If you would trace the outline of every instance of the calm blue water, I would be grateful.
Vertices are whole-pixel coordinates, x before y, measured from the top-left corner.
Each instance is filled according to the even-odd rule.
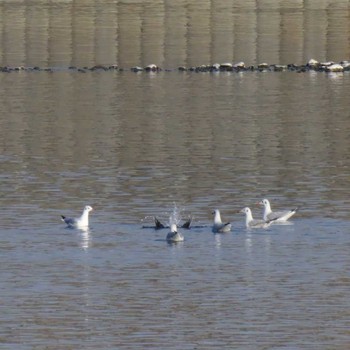
[[[2,312],[2,336],[6,348],[42,347],[49,343],[51,348],[93,348],[99,345],[103,348],[162,348],[165,344],[172,349],[221,347],[228,348],[343,348],[347,341],[349,320],[345,306],[348,294],[349,238],[346,222],[329,219],[309,219],[295,218],[292,225],[275,225],[266,230],[247,231],[240,222],[235,223],[232,234],[213,235],[208,227],[184,232],[186,240],[181,244],[169,245],[164,241],[166,232],[143,229],[138,225],[96,222],[89,233],[68,230],[56,225],[7,230],[1,241],[2,280],[2,305],[13,305]]]

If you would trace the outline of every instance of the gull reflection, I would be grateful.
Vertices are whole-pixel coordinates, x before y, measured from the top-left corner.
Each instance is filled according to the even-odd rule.
[[[252,240],[250,232],[249,234],[248,232],[245,240],[245,249],[247,254],[250,255],[252,254]]]
[[[79,230],[81,231],[80,237],[81,235],[80,246],[83,250],[88,250],[88,247],[89,249],[91,243],[91,239],[90,230],[87,228],[83,230]]]
[[[216,234],[214,235],[215,239],[215,247],[218,249],[222,248],[221,247],[221,236],[220,234]]]

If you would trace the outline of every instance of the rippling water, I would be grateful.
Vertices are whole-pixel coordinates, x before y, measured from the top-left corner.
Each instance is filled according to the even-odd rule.
[[[348,75],[277,73],[216,74],[164,73],[153,75],[127,73],[55,74],[42,73],[1,76],[1,216],[0,245],[2,314],[0,340],[7,348],[25,349],[34,347],[58,349],[77,348],[146,348],[207,349],[218,348],[334,348],[345,349],[349,344],[349,315],[346,308],[349,292],[349,249],[348,178],[349,155]],[[244,228],[244,218],[235,211],[249,204],[258,218],[262,211],[253,204],[263,197],[269,197],[276,208],[302,207],[290,225],[275,225],[266,230],[248,231]],[[197,228],[184,232],[185,243],[170,246],[165,242],[166,230],[157,231],[141,227],[153,224],[149,216],[157,215],[165,222],[175,203],[186,214],[192,214]],[[94,207],[90,232],[66,230],[59,220],[60,215],[78,214],[87,202]],[[211,209],[221,208],[223,219],[233,222],[232,234],[214,236],[211,231]]]
[[[350,164],[349,73],[338,74],[281,72],[201,73],[162,72],[155,74],[103,71],[81,74],[74,71],[0,73],[0,277],[1,283],[0,348],[9,349],[217,349],[348,349],[350,345],[349,288],[350,245],[349,224],[349,168]],[[257,219],[263,212],[254,204],[263,197],[270,198],[275,209],[301,208],[289,225],[273,225],[265,230],[246,230],[243,217],[237,210],[249,205]],[[142,227],[153,225],[151,216],[156,215],[165,223],[176,204],[184,218],[193,214],[195,228],[183,231],[185,242],[170,246],[165,240],[168,231]],[[85,203],[94,207],[89,231],[65,229],[59,215],[79,215]],[[224,221],[232,221],[232,234],[213,235],[211,210],[219,207]],[[14,8],[8,5],[1,10],[12,13]],[[41,10],[54,11],[49,5]],[[52,45],[53,53],[61,47]],[[35,47],[29,52],[35,57]]]

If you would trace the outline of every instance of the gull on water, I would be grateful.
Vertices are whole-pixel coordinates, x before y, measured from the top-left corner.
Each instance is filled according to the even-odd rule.
[[[298,208],[298,207],[294,209],[290,210],[280,211],[272,211],[270,203],[268,199],[264,199],[257,204],[264,205],[264,210],[263,219],[266,221],[272,220],[275,222],[285,222],[297,212]]]
[[[273,220],[268,221],[255,219],[253,218],[251,210],[249,207],[246,207],[238,211],[246,214],[246,227],[249,228],[267,228],[273,221]]]
[[[83,212],[81,216],[77,218],[69,218],[65,216],[61,215],[61,220],[66,223],[68,227],[73,228],[87,228],[89,225],[89,212],[93,210],[93,209],[91,206],[87,205],[86,207],[85,205]]]
[[[180,242],[184,241],[184,237],[181,233],[177,231],[177,225],[174,223],[172,223],[170,227],[170,232],[167,234],[166,239],[168,243],[171,243]]]
[[[212,229],[213,232],[216,233],[226,233],[231,231],[231,223],[222,223],[220,212],[218,209],[215,209],[212,213],[214,216],[214,223]]]

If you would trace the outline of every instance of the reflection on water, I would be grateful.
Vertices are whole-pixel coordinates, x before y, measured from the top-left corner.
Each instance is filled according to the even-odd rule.
[[[2,198],[9,210],[12,205],[23,206],[23,215],[29,216],[26,207],[31,203],[35,192],[36,205],[46,208],[50,197],[50,207],[69,212],[90,202],[100,212],[114,212],[112,219],[132,223],[142,217],[164,214],[175,200],[199,222],[208,222],[212,208],[228,204],[227,219],[238,209],[267,197],[277,201],[280,207],[303,207],[303,215],[323,214],[348,218],[346,205],[349,201],[345,189],[349,186],[348,167],[350,146],[348,140],[349,133],[347,92],[349,88],[347,73],[337,75],[337,79],[325,74],[299,74],[286,72],[262,74],[256,73],[212,75],[173,74],[161,73],[150,79],[147,75],[137,76],[131,73],[119,74],[80,75],[65,73],[50,78],[46,73],[33,74],[29,73],[19,76],[1,75],[1,114],[0,123],[2,179]],[[15,217],[8,224],[14,223],[19,219]]]
[[[248,232],[246,236],[245,245],[245,249],[248,256],[251,256],[252,252],[252,239],[251,234],[252,236],[251,232]]]
[[[81,237],[80,246],[83,250],[87,250],[89,247],[91,243],[91,239],[90,230],[88,229],[84,230],[79,230],[81,231],[80,233]]]
[[[216,234],[214,235],[215,241],[215,245],[217,249],[220,249],[221,247],[222,242],[220,241],[222,241],[221,238],[221,234]]]
[[[174,2],[161,0],[143,1],[128,1],[114,0],[102,3],[91,0],[86,0],[82,3],[78,2],[45,1],[41,0],[34,4],[23,1],[3,1],[0,10],[1,51],[0,64],[12,66],[92,66],[96,64],[117,64],[124,67],[154,63],[165,68],[174,68],[184,64],[190,66],[220,62],[244,61],[248,64],[268,63],[303,63],[312,57],[322,60],[340,61],[349,57],[350,49],[349,39],[350,29],[348,25],[349,7],[348,0],[308,1],[258,1],[235,0],[230,2],[219,0],[190,1],[184,0]]]

